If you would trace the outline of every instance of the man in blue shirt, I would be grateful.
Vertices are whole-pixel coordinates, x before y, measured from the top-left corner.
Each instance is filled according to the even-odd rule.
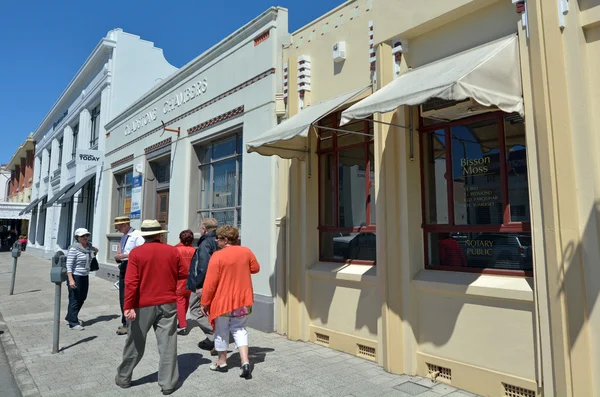
[[[124,235],[121,237],[117,255],[115,255],[115,259],[119,265],[119,293],[120,305],[122,317],[121,316],[122,325],[118,327],[117,334],[120,335],[125,335],[128,333],[127,322],[124,312],[124,310],[125,277],[129,254],[133,249],[144,244],[144,240],[140,233],[130,226],[130,218],[126,216],[119,216],[114,219],[114,224],[117,230]]]

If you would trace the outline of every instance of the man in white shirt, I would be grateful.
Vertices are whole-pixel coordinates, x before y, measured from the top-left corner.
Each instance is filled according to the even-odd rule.
[[[118,327],[117,334],[120,335],[125,335],[128,333],[127,320],[124,314],[125,277],[129,254],[133,249],[144,244],[144,240],[139,231],[137,231],[130,226],[130,218],[126,216],[117,216],[114,221],[114,225],[119,232],[123,233],[120,242],[117,255],[115,255],[115,259],[119,265],[120,272],[119,277],[119,295],[122,318],[121,316],[122,325]]]

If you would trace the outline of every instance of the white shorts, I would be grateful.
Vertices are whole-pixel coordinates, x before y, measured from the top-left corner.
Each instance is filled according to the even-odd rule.
[[[247,315],[241,318],[233,317],[226,317],[220,316],[215,319],[215,325],[214,342],[215,350],[219,352],[227,351],[229,346],[229,332],[233,337],[237,348],[245,346],[248,346],[248,333],[245,327],[247,322]]]

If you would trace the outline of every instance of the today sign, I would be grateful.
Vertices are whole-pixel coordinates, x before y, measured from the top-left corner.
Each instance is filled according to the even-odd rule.
[[[76,164],[100,165],[103,160],[103,155],[101,151],[95,150],[89,150],[77,149],[76,154],[75,160]]]

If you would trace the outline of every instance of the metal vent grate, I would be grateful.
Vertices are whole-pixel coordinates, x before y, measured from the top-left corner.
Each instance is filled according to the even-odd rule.
[[[316,337],[316,342],[319,343],[327,345],[329,345],[329,336],[324,334],[319,333],[315,333]]]
[[[358,355],[361,356],[369,358],[376,358],[376,349],[373,347],[366,346],[361,344],[357,344],[358,350]]]
[[[530,390],[516,386],[503,383],[503,384],[505,391],[505,397],[536,397],[536,392],[532,390]]]
[[[438,365],[427,363],[429,375],[434,377],[435,378],[440,378],[449,381],[453,380],[452,379],[451,369],[449,368],[443,367]]]

